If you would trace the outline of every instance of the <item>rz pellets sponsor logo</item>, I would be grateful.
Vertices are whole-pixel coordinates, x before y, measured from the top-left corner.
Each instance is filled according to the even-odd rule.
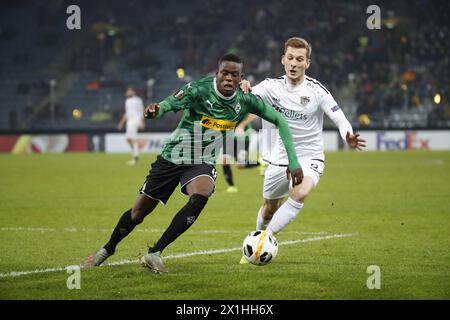
[[[202,126],[207,128],[219,131],[225,131],[235,129],[236,127],[237,122],[230,121],[211,118],[204,116],[203,115],[200,122]]]
[[[300,112],[295,111],[281,107],[277,106],[274,106],[276,111],[277,111],[281,113],[287,118],[294,119],[299,120],[297,119],[303,120],[307,120],[307,115],[304,114]]]

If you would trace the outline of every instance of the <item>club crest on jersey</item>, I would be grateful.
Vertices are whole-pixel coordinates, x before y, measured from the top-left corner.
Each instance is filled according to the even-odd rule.
[[[241,110],[241,107],[239,103],[237,103],[237,104],[234,109],[236,110],[234,111],[238,114]]]
[[[213,109],[213,103],[211,101],[207,100],[204,102],[208,105],[209,105],[210,110],[212,107]]]
[[[175,95],[173,95],[175,99],[180,100],[184,97],[184,91],[181,89],[175,93],[173,94]]]
[[[301,96],[300,101],[301,105],[305,106],[306,105],[310,102],[310,98],[307,96]]]

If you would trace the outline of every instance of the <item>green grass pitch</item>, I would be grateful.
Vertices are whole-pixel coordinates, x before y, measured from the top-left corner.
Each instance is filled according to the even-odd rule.
[[[63,268],[82,263],[86,257],[106,242],[120,215],[132,205],[155,155],[143,155],[139,164],[133,168],[125,165],[128,155],[78,154],[18,156],[0,154],[0,299],[163,299],[167,300],[202,299],[236,300],[249,299],[450,299],[450,152],[337,152],[326,154],[325,172],[318,186],[307,200],[303,209],[291,225],[277,235],[280,245],[278,256],[271,264],[261,267],[239,264],[241,253],[238,249],[247,233],[254,229],[256,213],[261,202],[262,178],[256,169],[241,170],[233,169],[239,194],[228,194],[220,165],[216,192],[194,225],[165,250],[166,263],[170,270],[168,274],[155,274],[139,265],[137,260],[159,237],[174,215],[187,199],[177,189],[167,206],[160,206],[119,245],[117,253],[107,261],[119,264],[80,270],[80,289],[69,290],[66,283],[71,275]],[[380,267],[380,289],[368,289],[367,280],[371,275],[366,269],[373,265]]]

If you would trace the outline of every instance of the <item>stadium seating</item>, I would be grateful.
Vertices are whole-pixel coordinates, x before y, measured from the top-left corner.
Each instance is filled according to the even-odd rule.
[[[0,13],[0,130],[114,130],[124,107],[124,92],[127,85],[138,86],[146,102],[159,101],[190,80],[214,72],[217,60],[224,52],[235,52],[243,57],[247,77],[256,83],[268,76],[278,76],[284,73],[279,62],[284,40],[291,36],[301,36],[312,42],[312,64],[307,74],[318,79],[331,90],[355,128],[450,127],[448,42],[449,30],[443,13],[449,11],[449,5],[444,1],[379,2],[382,12],[382,30],[369,30],[366,26],[366,3],[328,0],[306,3],[292,14],[292,10],[300,5],[295,1],[265,1],[249,0],[245,2],[218,0],[204,2],[197,0],[186,2],[171,0],[155,3],[139,0],[125,2],[117,0],[103,1],[78,1],[82,14],[82,30],[68,30],[65,25],[67,1],[54,1],[44,2],[2,1]],[[171,130],[176,126],[179,115],[169,114],[164,124],[154,121],[146,130]],[[74,109],[82,110],[82,117],[74,118],[72,113]],[[181,78],[177,77],[176,68],[183,68],[185,75]],[[55,85],[52,94],[50,83],[53,78]],[[442,101],[435,102],[437,93]]]

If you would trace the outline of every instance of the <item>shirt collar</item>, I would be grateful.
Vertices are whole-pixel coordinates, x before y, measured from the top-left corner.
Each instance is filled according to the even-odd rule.
[[[306,82],[306,74],[305,76],[302,83],[294,85],[292,85],[289,81],[287,77],[287,75],[284,75],[285,84],[286,88],[290,91],[294,91],[303,86]]]
[[[225,100],[229,100],[233,99],[236,95],[237,94],[237,90],[234,92],[232,96],[228,97],[227,97],[220,93],[220,92],[217,87],[216,78],[215,76],[214,79],[214,89],[217,95],[221,98]]]

